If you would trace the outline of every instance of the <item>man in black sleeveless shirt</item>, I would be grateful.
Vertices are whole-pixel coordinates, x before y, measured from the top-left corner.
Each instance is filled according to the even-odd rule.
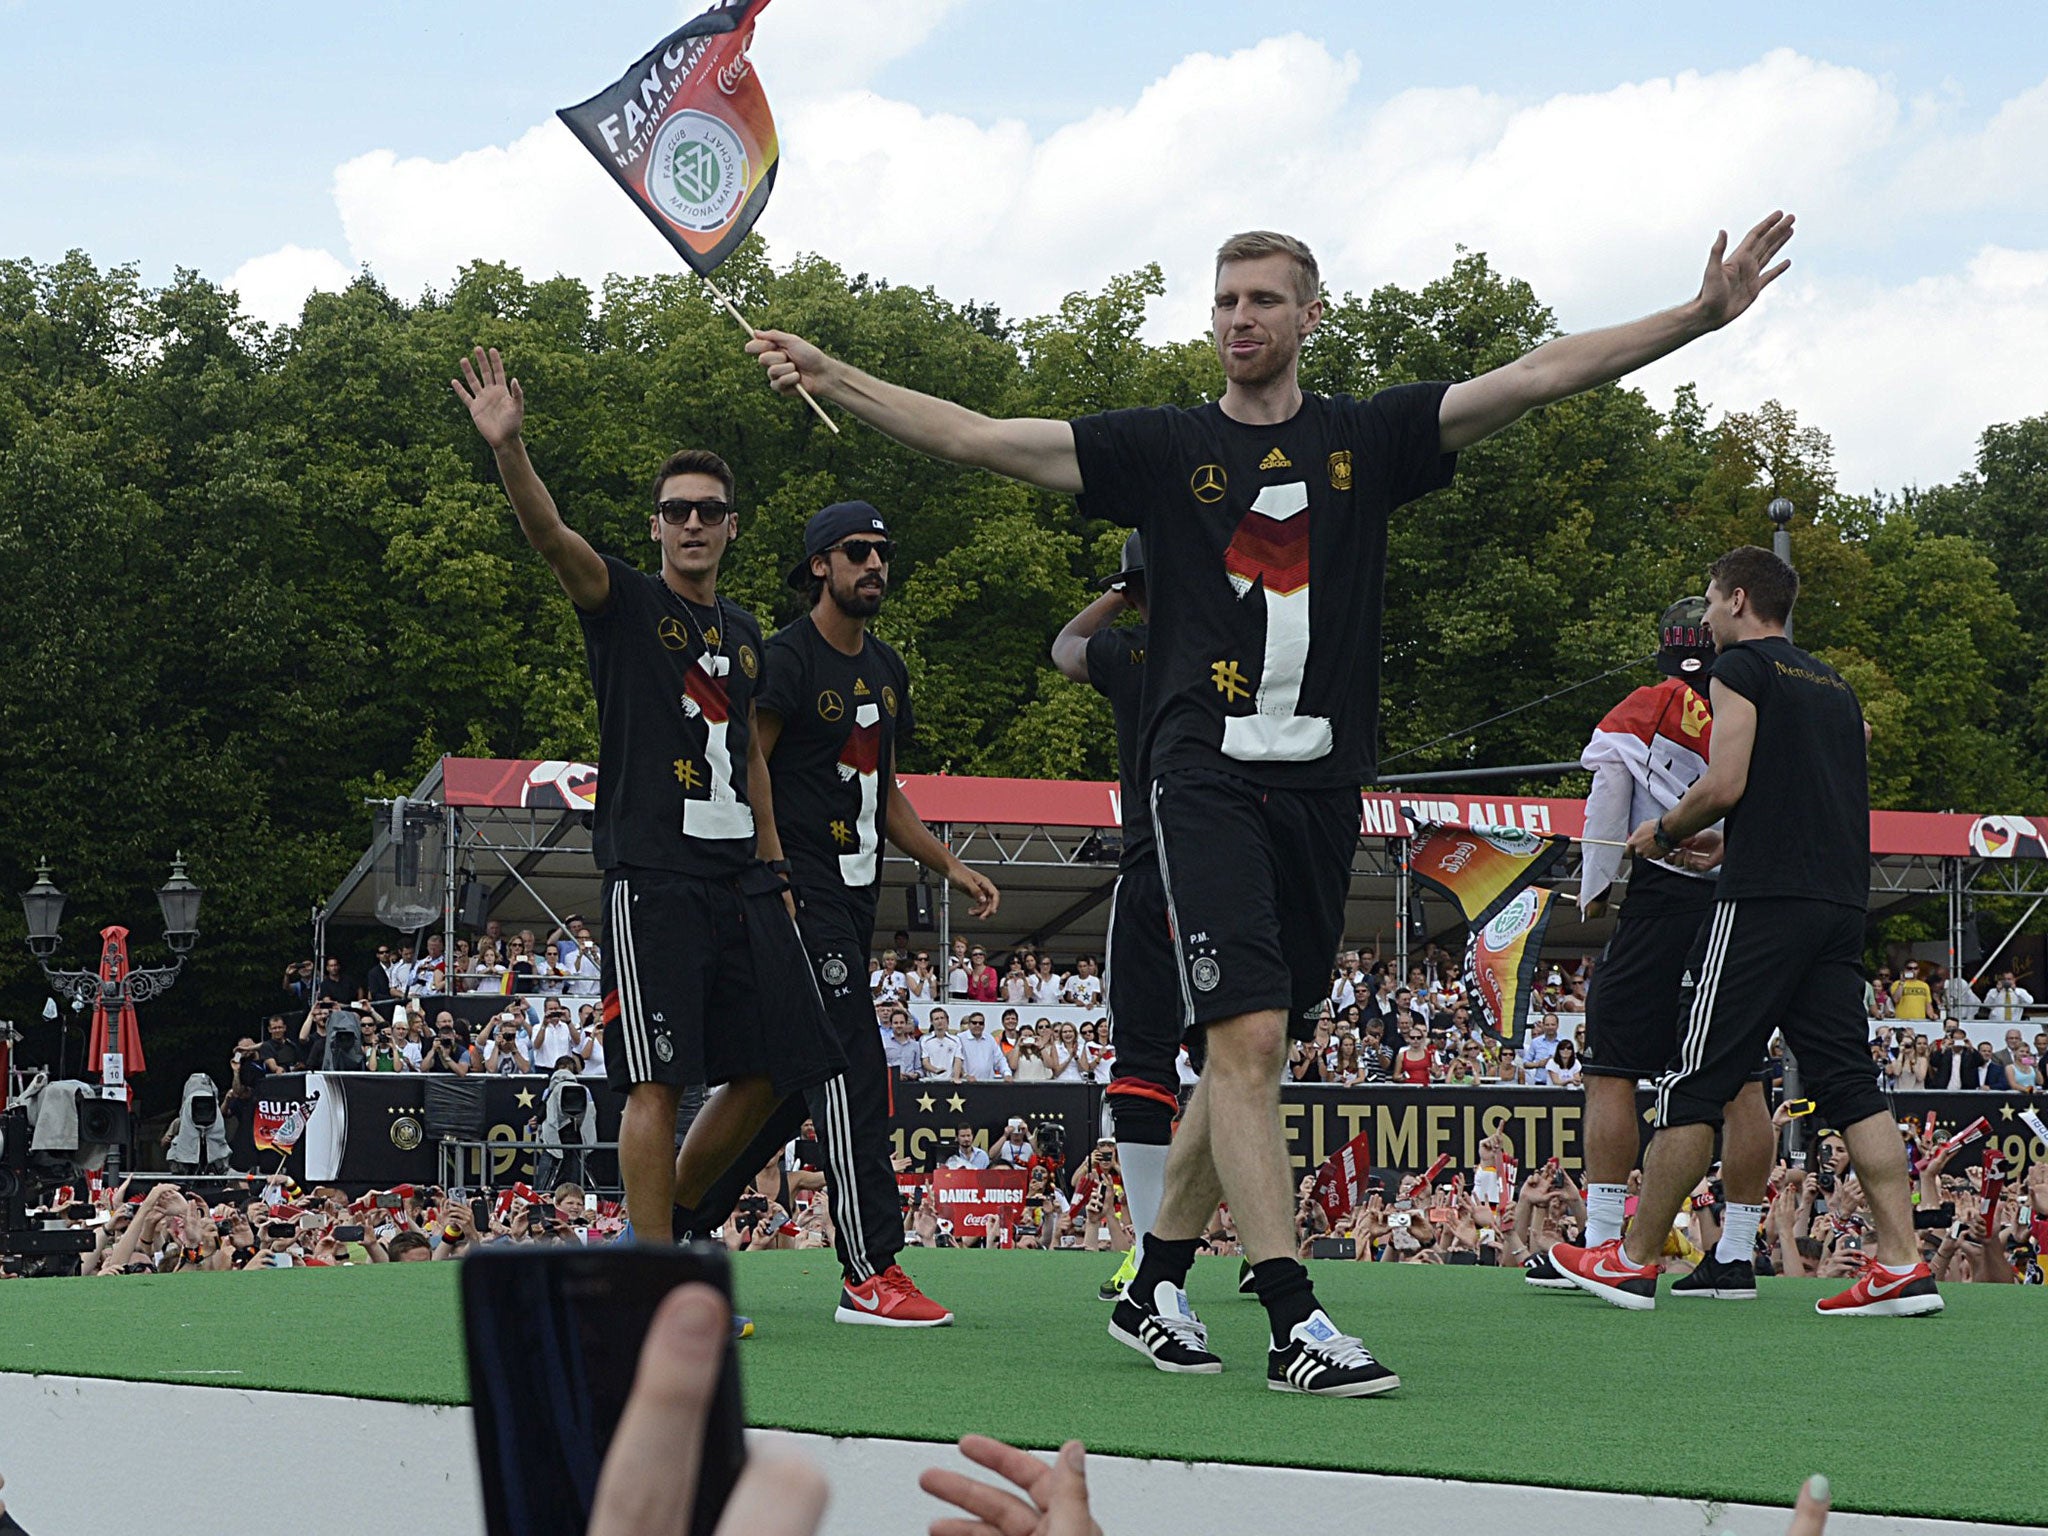
[[[1641,859],[1688,854],[1702,867],[1721,867],[1715,905],[1687,963],[1695,984],[1680,1027],[1678,1059],[1657,1081],[1657,1131],[1646,1154],[1637,1214],[1625,1238],[1589,1248],[1558,1244],[1551,1257],[1560,1273],[1619,1307],[1646,1311],[1655,1305],[1659,1255],[1677,1212],[1709,1167],[1717,1126],[1776,1030],[1795,1051],[1824,1115],[1840,1128],[1877,1229],[1876,1249],[1854,1287],[1815,1304],[1823,1315],[1921,1315],[1941,1311],[1943,1301],[1917,1251],[1904,1149],[1869,1048],[1862,965],[1869,871],[1868,733],[1856,694],[1832,667],[1794,646],[1785,633],[1799,584],[1796,573],[1769,551],[1742,546],[1712,566],[1706,614],[1718,653],[1711,679],[1714,742],[1707,770],[1671,810],[1636,827],[1628,846]],[[1706,830],[1725,814],[1725,832]]]
[[[1299,379],[1300,350],[1323,316],[1319,268],[1303,241],[1265,230],[1236,235],[1217,251],[1211,329],[1226,385],[1220,399],[1199,407],[1112,411],[1075,420],[995,419],[875,378],[784,332],[759,332],[750,344],[778,391],[804,386],[917,450],[1072,494],[1144,533],[1150,619],[1143,716],[1149,804],[1175,945],[1183,1025],[1203,1030],[1208,1060],[1170,1152],[1166,1198],[1110,1331],[1170,1374],[1218,1368],[1183,1290],[1203,1225],[1226,1198],[1270,1322],[1269,1389],[1350,1398],[1393,1390],[1400,1379],[1323,1311],[1296,1251],[1293,1192],[1277,1088],[1291,1035],[1309,1034],[1326,1001],[1329,956],[1337,949],[1362,811],[1360,786],[1374,774],[1387,528],[1398,507],[1448,483],[1457,454],[1538,407],[1620,377],[1734,320],[1788,264],[1773,261],[1793,233],[1792,219],[1774,212],[1732,250],[1720,235],[1695,298],[1629,324],[1555,339],[1471,381],[1401,385],[1363,400],[1305,393]]]
[[[491,450],[523,533],[550,566],[577,610],[598,705],[601,776],[592,852],[605,877],[601,1007],[608,1081],[627,1096],[618,1154],[635,1238],[669,1243],[676,1185],[729,1166],[784,1096],[829,1079],[844,1065],[805,965],[785,884],[756,857],[780,858],[771,817],[754,815],[754,800],[766,805],[766,766],[753,734],[755,694],[765,665],[761,631],[751,614],[715,594],[719,564],[735,533],[732,472],[705,449],[672,454],[655,478],[648,537],[661,548],[660,573],[651,576],[596,550],[563,521],[523,443],[524,398],[496,349],[477,348],[453,386]],[[677,1105],[684,1086],[725,1085],[693,1122],[680,1155],[674,1145]]]

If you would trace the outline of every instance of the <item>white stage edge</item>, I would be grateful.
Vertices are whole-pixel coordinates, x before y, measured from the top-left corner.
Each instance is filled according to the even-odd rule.
[[[281,1444],[299,1448],[288,1459],[295,1523],[309,1536],[342,1536],[395,1524],[441,1536],[483,1536],[469,1410],[241,1389],[0,1373],[0,1475],[6,1476],[5,1502],[32,1536],[87,1530],[149,1530],[153,1536],[219,1536],[219,1500],[183,1497],[176,1490],[260,1486]],[[1716,1536],[1780,1536],[1788,1511],[1756,1506],[1367,1474],[1103,1457],[1090,1460],[1091,1506],[1106,1536],[1225,1536],[1369,1526],[1418,1536],[1472,1530],[1565,1536]],[[832,1481],[827,1536],[920,1536],[945,1507],[916,1489],[916,1476],[927,1465],[952,1465],[983,1477],[950,1447],[896,1440],[858,1440],[760,1430],[753,1438],[813,1457]],[[2021,1536],[2040,1528],[1835,1514],[1829,1536]],[[116,1472],[80,1473],[86,1446],[117,1447]],[[1332,1403],[1332,1414],[1370,1412],[1370,1405]]]

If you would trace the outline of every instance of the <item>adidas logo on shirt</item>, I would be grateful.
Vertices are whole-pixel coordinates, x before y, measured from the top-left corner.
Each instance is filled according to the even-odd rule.
[[[869,694],[870,690],[864,678],[857,678],[853,690],[856,696],[865,696]]]
[[[1263,458],[1258,467],[1262,471],[1267,471],[1293,467],[1291,462],[1277,445]]]

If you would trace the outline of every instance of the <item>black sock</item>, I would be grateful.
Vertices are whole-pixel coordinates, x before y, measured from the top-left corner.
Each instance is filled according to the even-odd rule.
[[[1195,1256],[1197,1239],[1167,1241],[1147,1232],[1143,1242],[1143,1256],[1127,1293],[1142,1305],[1150,1306],[1157,1285],[1163,1281],[1183,1289]]]
[[[672,1207],[673,1237],[678,1244],[691,1240],[699,1235],[699,1218],[694,1208],[675,1202]]]
[[[1282,1257],[1259,1262],[1251,1267],[1254,1292],[1268,1311],[1273,1342],[1277,1346],[1285,1345],[1293,1328],[1310,1317],[1318,1306],[1307,1269],[1297,1259]]]

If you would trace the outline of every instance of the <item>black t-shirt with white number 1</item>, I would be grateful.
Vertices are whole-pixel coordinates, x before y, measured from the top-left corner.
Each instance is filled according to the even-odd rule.
[[[598,711],[601,782],[597,792],[592,850],[599,868],[638,867],[714,876],[736,873],[754,858],[756,841],[746,782],[751,712],[764,661],[760,626],[743,608],[721,598],[714,607],[689,604],[662,580],[605,555],[611,585],[605,608],[594,614],[578,609]]]
[[[1450,482],[1456,456],[1442,452],[1438,416],[1447,383],[1390,388],[1365,400],[1307,394],[1294,418],[1260,427],[1231,420],[1217,404],[1113,411],[1071,423],[1086,499],[1144,534],[1150,636],[1145,720],[1147,764],[1155,777],[1186,766],[1222,771],[1276,788],[1356,789],[1375,771],[1383,597],[1388,521],[1394,509]]]
[[[891,770],[899,739],[908,739],[914,728],[906,666],[892,647],[867,634],[860,655],[850,657],[828,643],[808,614],[802,616],[769,639],[767,677],[757,705],[783,722],[770,761],[776,827],[796,886],[806,899],[835,898],[871,914],[878,896],[889,795],[895,790]]]
[[[1090,684],[1110,702],[1118,751],[1120,811],[1122,837],[1121,868],[1128,869],[1151,856],[1153,833],[1149,804],[1150,776],[1145,767],[1142,732],[1142,706],[1148,642],[1148,627],[1141,623],[1104,628],[1088,638],[1085,653]]]

